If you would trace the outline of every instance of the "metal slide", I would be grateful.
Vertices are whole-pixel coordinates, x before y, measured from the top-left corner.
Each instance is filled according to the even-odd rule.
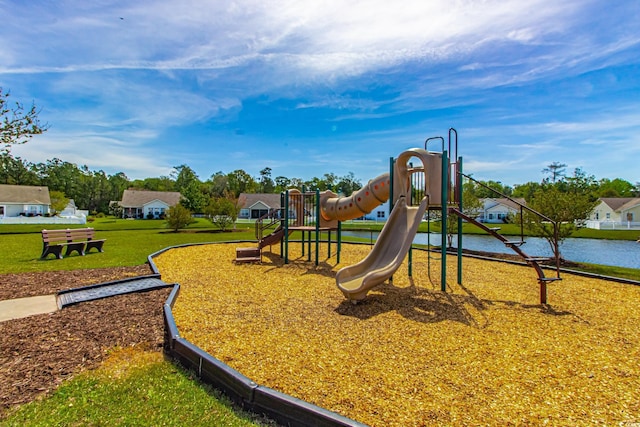
[[[405,197],[400,197],[395,204],[391,214],[380,234],[372,250],[366,258],[356,264],[341,269],[336,276],[336,282],[338,287],[348,299],[354,302],[364,299],[371,288],[382,283],[394,274],[403,261],[412,244],[414,238],[427,207],[427,198],[424,198],[418,206],[407,206]]]

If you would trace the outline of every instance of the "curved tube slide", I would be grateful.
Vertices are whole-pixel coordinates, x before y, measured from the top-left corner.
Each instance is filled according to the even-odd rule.
[[[403,261],[412,243],[427,206],[427,198],[423,199],[419,206],[406,206],[406,197],[400,197],[396,203],[372,250],[365,259],[351,266],[340,269],[336,276],[336,282],[338,287],[348,299],[354,302],[364,299],[371,288],[382,283],[394,274]]]
[[[422,149],[414,148],[401,153],[396,160],[394,170],[394,207],[372,250],[366,258],[355,264],[339,270],[336,276],[336,284],[346,297],[354,303],[365,298],[370,289],[390,278],[402,263],[412,244],[420,223],[428,207],[442,204],[441,191],[442,155],[428,152]],[[330,208],[329,213],[334,215],[339,221],[355,212],[360,213],[354,217],[362,215],[362,201],[366,200],[368,212],[388,198],[389,180],[387,175],[381,175],[350,197],[333,199],[327,199],[326,205]],[[417,206],[410,206],[407,201],[411,196],[411,174],[418,170],[423,172],[425,176],[423,191],[425,195]],[[413,168],[409,162],[414,157],[419,158],[422,163],[422,168]],[[385,190],[384,198],[375,196],[374,190]],[[368,196],[373,193],[375,198]]]
[[[390,183],[389,173],[385,173],[371,180],[359,190],[353,192],[350,196],[343,197],[339,197],[334,193],[326,191],[321,201],[321,215],[324,220],[329,221],[334,220],[343,221],[358,218],[370,212],[379,205],[387,201],[389,197]]]

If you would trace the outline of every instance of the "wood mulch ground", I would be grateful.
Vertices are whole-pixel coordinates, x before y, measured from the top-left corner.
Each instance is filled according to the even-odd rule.
[[[162,289],[153,291],[119,296],[78,304],[53,313],[0,322],[0,420],[7,414],[9,409],[32,400],[53,390],[63,381],[84,370],[97,367],[112,348],[136,346],[161,351],[163,340],[162,306],[171,289]],[[130,267],[104,268],[97,269],[13,274],[0,274],[0,300],[51,294],[61,290],[130,277],[151,274],[149,265]]]
[[[181,283],[181,292],[173,311],[181,335],[258,383],[273,388],[373,426],[474,425],[630,425],[640,424],[640,287],[565,274],[563,280],[549,285],[549,306],[541,306],[535,272],[530,267],[465,258],[462,286],[456,284],[455,260],[448,264],[447,294],[440,291],[439,254],[413,253],[413,278],[408,278],[406,264],[394,276],[394,283],[377,286],[364,302],[354,305],[347,301],[335,285],[335,271],[366,257],[370,246],[344,245],[340,264],[322,259],[317,267],[294,252],[300,245],[291,245],[292,262],[285,266],[280,257],[267,253],[261,265],[234,265],[235,245],[216,244],[181,248],[162,253],[155,261],[165,281]]]

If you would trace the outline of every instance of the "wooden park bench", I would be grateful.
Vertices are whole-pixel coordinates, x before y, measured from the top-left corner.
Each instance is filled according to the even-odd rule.
[[[83,256],[92,248],[96,248],[99,252],[103,252],[103,245],[106,239],[94,239],[95,230],[92,228],[80,228],[78,229],[50,230],[42,230],[43,252],[42,250],[41,259],[46,258],[49,254],[53,254],[59,259],[63,259],[62,250],[66,247],[65,256],[69,255],[74,251]]]

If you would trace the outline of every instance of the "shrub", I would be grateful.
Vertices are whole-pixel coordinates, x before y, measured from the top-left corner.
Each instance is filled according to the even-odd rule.
[[[182,205],[178,203],[177,205],[170,207],[167,213],[166,218],[167,226],[176,232],[180,229],[184,228],[190,224],[194,223],[195,221],[192,217],[191,211]]]

